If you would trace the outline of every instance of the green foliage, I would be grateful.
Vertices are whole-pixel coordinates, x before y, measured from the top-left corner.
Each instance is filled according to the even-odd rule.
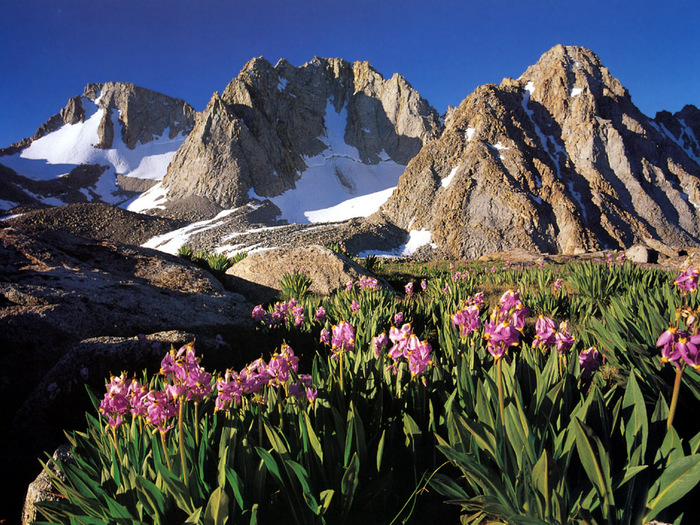
[[[193,262],[202,268],[216,275],[220,275],[224,273],[232,266],[243,259],[247,256],[247,252],[240,252],[231,257],[221,254],[212,253],[207,250],[199,250],[195,252],[193,248],[189,245],[183,245],[178,250],[178,255]]]
[[[41,504],[42,515],[51,523],[374,523],[441,521],[446,523],[573,524],[639,524],[655,519],[678,523],[697,514],[693,494],[700,482],[700,376],[687,365],[683,371],[676,422],[667,430],[674,380],[673,366],[661,366],[656,341],[670,323],[683,323],[680,307],[696,307],[697,297],[682,296],[668,273],[625,265],[575,264],[537,268],[458,263],[384,262],[380,274],[399,288],[413,280],[415,294],[400,296],[385,288],[356,284],[323,298],[309,294],[310,279],[302,272],[286,273],[281,283],[286,302],[268,306],[259,324],[260,352],[290,343],[301,357],[300,367],[309,372],[319,396],[312,402],[290,399],[287,386],[269,386],[226,411],[214,412],[212,399],[184,408],[182,440],[174,430],[161,439],[139,417],[107,433],[104,418],[87,414],[87,430],[69,434],[76,462],[59,464],[66,480],[50,474],[61,501]],[[486,292],[481,324],[508,287],[519,288],[530,312],[520,345],[496,365],[486,346],[483,327],[463,338],[453,325],[452,316],[475,292]],[[412,374],[405,361],[391,361],[390,346],[376,351],[372,339],[407,323],[420,340],[432,345],[431,364],[423,374]],[[565,354],[532,348],[533,321],[539,314],[570,321],[576,337],[573,349]],[[354,326],[354,347],[341,353],[319,341],[321,333],[343,322]],[[582,373],[577,353],[595,344],[607,362],[592,378]],[[159,387],[163,378],[151,379],[150,388]],[[326,316],[315,316],[321,306]]]
[[[304,298],[309,294],[309,290],[312,284],[312,280],[310,278],[304,271],[298,270],[284,273],[280,283],[282,291],[282,295],[285,299],[298,298]]]

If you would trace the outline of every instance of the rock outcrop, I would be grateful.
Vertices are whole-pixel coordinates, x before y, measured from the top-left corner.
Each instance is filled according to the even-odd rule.
[[[633,104],[628,92],[591,51],[578,47],[555,46],[517,80],[507,78],[499,85],[481,86],[448,115],[441,138],[427,144],[409,164],[396,190],[380,211],[384,218],[406,230],[430,230],[433,242],[456,257],[475,257],[516,247],[551,253],[573,253],[577,251],[628,247],[648,237],[672,246],[697,246],[700,241],[700,217],[695,206],[700,205],[700,166],[697,161],[698,110],[690,106],[677,115],[663,114],[653,120],[642,114]]]
[[[371,277],[372,275],[361,266],[346,257],[320,245],[311,245],[298,248],[289,248],[256,253],[250,255],[226,271],[229,288],[239,291],[259,303],[271,301],[281,290],[280,282],[283,275],[295,271],[302,271],[307,274],[312,283],[309,291],[321,295],[328,295],[335,290],[344,286],[349,282],[357,282],[362,276]],[[383,286],[390,286],[383,282]]]
[[[170,200],[175,201],[193,195],[201,196],[225,208],[237,206],[249,201],[252,193],[260,197],[274,197],[292,188],[308,167],[309,160],[332,147],[334,138],[345,149],[354,148],[351,155],[348,151],[332,151],[332,155],[351,158],[358,164],[375,165],[388,159],[404,166],[425,143],[437,135],[440,125],[438,115],[398,73],[386,80],[366,62],[349,63],[343,60],[316,58],[301,67],[294,67],[283,59],[273,66],[262,57],[250,61],[221,94],[215,93],[205,110],[198,116],[194,128],[174,158],[163,182]],[[336,177],[349,186],[353,184],[352,176],[337,167],[329,170],[328,177]]]
[[[53,397],[68,393],[86,400],[80,370],[86,366],[97,387],[104,382],[105,366],[116,374],[124,367],[134,366],[133,371],[141,370],[142,353],[124,350],[117,353],[97,350],[96,337],[104,347],[109,338],[129,338],[138,347],[137,335],[173,330],[184,330],[200,341],[214,341],[218,335],[231,345],[245,348],[252,325],[250,315],[253,305],[240,295],[225,291],[220,281],[196,266],[177,257],[112,241],[80,238],[61,231],[41,230],[29,225],[27,231],[11,227],[0,228],[0,331],[2,335],[2,359],[7,365],[0,368],[0,462],[5,470],[2,477],[14,484],[34,468],[47,443],[61,437],[61,429],[70,422],[58,414],[79,416],[86,408],[66,398],[53,409],[41,411]],[[18,487],[2,485],[4,495]],[[237,354],[228,351],[229,367]],[[161,359],[150,352],[149,359]],[[68,355],[78,356],[66,361]],[[81,424],[74,419],[69,424]]]

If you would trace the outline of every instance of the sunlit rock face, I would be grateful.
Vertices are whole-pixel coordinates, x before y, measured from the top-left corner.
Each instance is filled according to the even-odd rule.
[[[661,114],[654,120],[639,112],[626,89],[601,63],[594,53],[584,48],[557,46],[546,53],[517,80],[505,78],[500,85],[482,85],[447,116],[442,137],[426,145],[409,164],[394,193],[380,211],[384,218],[404,229],[430,232],[432,243],[458,257],[473,257],[517,247],[554,253],[571,253],[582,250],[628,247],[645,239],[656,239],[672,246],[697,245],[700,239],[700,221],[698,216],[700,169],[698,162],[698,110],[690,105],[677,115]]]
[[[221,94],[215,93],[168,169],[163,185],[170,203],[196,194],[224,208],[239,206],[254,198],[271,200],[280,210],[280,217],[292,222],[310,222],[330,220],[319,211],[315,216],[312,211],[331,208],[347,200],[393,188],[409,160],[431,139],[438,135],[440,126],[439,116],[398,73],[386,81],[368,62],[350,63],[340,59],[317,58],[297,68],[282,59],[274,67],[262,57],[250,61]],[[356,216],[337,209],[328,213],[338,220]],[[358,215],[368,215],[364,208]]]

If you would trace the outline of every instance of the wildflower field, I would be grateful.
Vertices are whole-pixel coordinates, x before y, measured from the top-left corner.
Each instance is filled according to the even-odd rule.
[[[68,433],[75,461],[59,463],[63,478],[48,470],[61,501],[40,504],[45,523],[267,524],[364,523],[642,524],[655,520],[671,523],[697,523],[700,473],[700,343],[696,269],[675,273],[637,267],[621,258],[603,263],[583,262],[527,268],[511,264],[433,263],[362,261],[379,276],[350,283],[327,298],[309,294],[309,278],[300,270],[283,275],[280,301],[253,309],[257,332],[254,362],[232,363],[230,370],[207,370],[207,355],[199,356],[193,343],[165,354],[158,374],[130,371],[108,379],[107,391],[92,394],[96,410],[87,414],[87,429]]]

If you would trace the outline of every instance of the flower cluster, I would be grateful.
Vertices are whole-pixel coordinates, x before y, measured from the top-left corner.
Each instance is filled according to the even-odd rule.
[[[669,329],[662,333],[657,342],[657,346],[661,347],[662,363],[671,362],[679,371],[685,363],[695,369],[700,372],[700,335],[692,335],[686,330],[680,330],[672,325]]]
[[[135,379],[127,379],[124,374],[112,377],[106,387],[107,391],[99,407],[99,412],[107,417],[107,429],[114,429],[122,423],[126,415],[130,414],[134,417],[142,417],[157,431],[164,433],[174,427],[173,418],[177,415],[180,403],[187,401],[200,402],[211,393],[211,376],[199,363],[194,351],[194,345],[191,343],[180,348],[177,352],[173,349],[165,355],[161,362],[161,374],[165,377],[164,390],[150,390]]]
[[[353,351],[355,348],[355,334],[354,327],[349,322],[341,321],[332,327],[332,335],[330,341],[331,349],[333,358],[337,358],[347,351]]]
[[[519,344],[520,337],[528,310],[520,299],[520,295],[518,291],[508,290],[501,297],[499,303],[499,307],[495,308],[489,319],[485,324],[484,331],[484,336],[487,341],[487,349],[496,360],[503,358],[508,348]]]
[[[557,352],[564,355],[573,345],[575,339],[571,333],[569,325],[567,321],[562,322],[560,326],[550,318],[540,315],[536,323],[536,335],[533,344],[533,348],[540,348],[545,351],[553,347],[556,347]]]
[[[393,360],[393,364],[387,367],[395,373],[397,372],[400,359],[403,358],[407,361],[409,370],[413,376],[422,374],[429,365],[433,364],[431,355],[432,349],[431,345],[426,341],[420,341],[418,337],[414,334],[410,323],[406,323],[400,329],[393,327],[390,329],[389,338],[394,345],[387,351],[387,356]],[[388,347],[388,341],[386,341],[386,334],[375,338],[373,342],[377,356],[381,355],[381,349]]]
[[[359,286],[360,290],[379,290],[379,284],[377,279],[372,277],[362,275],[359,280]]]
[[[697,269],[689,268],[681,272],[674,282],[674,284],[678,286],[681,291],[686,292],[694,292],[698,287],[698,278],[700,273]]]
[[[483,291],[472,297],[468,297],[464,303],[464,307],[451,316],[454,327],[459,329],[463,344],[470,333],[477,331],[481,325],[479,314],[484,302],[483,295]]]
[[[265,312],[261,305],[257,305],[252,312],[252,318],[257,322],[264,322],[270,328],[276,328],[281,324],[287,322],[292,324],[297,327],[301,326],[304,321],[304,309],[302,305],[298,304],[297,300],[293,298],[286,302],[276,302],[273,306],[272,312]]]
[[[200,402],[211,393],[211,375],[199,364],[199,360],[195,357],[194,343],[190,343],[180,348],[176,353],[173,348],[162,359],[160,372],[170,383],[166,384],[165,389],[176,401],[183,399],[187,401]]]
[[[282,385],[292,397],[299,398],[305,397],[311,403],[317,396],[317,390],[312,386],[311,376],[303,374],[298,375],[295,382],[294,377],[298,370],[298,358],[291,347],[283,345],[279,353],[275,352],[267,363],[261,357],[245,366],[240,372],[229,370],[216,381],[217,397],[215,401],[215,410],[229,410],[234,403],[240,404],[243,396],[260,394],[265,387],[278,388]]]

